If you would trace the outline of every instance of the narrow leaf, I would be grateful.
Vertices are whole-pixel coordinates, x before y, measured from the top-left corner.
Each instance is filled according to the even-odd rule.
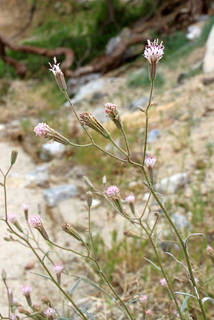
[[[71,295],[76,289],[79,285],[81,281],[81,277],[80,279],[78,279],[76,283],[74,285],[70,291],[69,289],[69,294]]]
[[[161,271],[160,267],[157,266],[154,262],[147,258],[144,258],[145,260],[154,266],[157,270]]]
[[[204,297],[202,300],[203,305],[206,301],[210,300],[213,304],[214,303],[214,299],[209,297]]]
[[[192,297],[196,299],[196,296],[193,295],[185,292],[175,292],[175,294],[178,294],[186,296]]]
[[[181,312],[183,313],[187,307],[187,303],[190,297],[189,296],[185,296],[184,300],[181,307]]]

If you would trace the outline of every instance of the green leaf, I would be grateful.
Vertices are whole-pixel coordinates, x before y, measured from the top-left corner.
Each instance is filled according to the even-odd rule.
[[[75,290],[76,290],[80,283],[82,279],[80,279],[82,278],[78,279],[76,283],[74,285],[70,291],[69,289],[69,294],[72,295]]]
[[[147,258],[144,258],[144,259],[154,266],[157,270],[161,271],[160,267],[157,266],[154,262]]]
[[[196,298],[197,297],[193,295],[185,292],[175,292],[175,294],[186,295],[184,296],[193,297],[195,300]]]
[[[204,297],[202,300],[203,305],[206,301],[210,300],[213,304],[214,303],[214,299],[209,297]]]
[[[187,303],[190,297],[189,296],[185,296],[184,300],[181,307],[181,310],[182,314],[187,307]]]

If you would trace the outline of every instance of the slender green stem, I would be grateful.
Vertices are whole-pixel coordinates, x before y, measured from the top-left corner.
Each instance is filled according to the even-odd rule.
[[[157,260],[158,260],[158,264],[165,279],[167,283],[170,296],[174,302],[176,306],[176,308],[179,314],[181,320],[184,320],[179,306],[170,281],[168,278],[167,274],[164,269],[163,265],[162,265],[160,256],[159,255],[158,250],[154,242],[151,234],[143,224],[141,220],[142,219],[139,219],[140,225],[143,230],[144,230],[148,237],[150,241],[156,256]]]
[[[57,244],[56,244],[50,240],[47,240],[47,242],[54,246],[63,250],[71,252],[84,258],[91,258],[88,256],[80,253],[75,250],[68,248],[63,247]]]
[[[204,320],[206,320],[206,316],[202,301],[201,301],[197,288],[197,284],[194,277],[187,249],[183,240],[177,228],[171,219],[167,211],[163,205],[161,201],[158,197],[151,184],[144,168],[143,169],[143,173],[145,177],[146,181],[148,185],[147,185],[150,191],[158,204],[162,210],[167,220],[171,226],[175,233],[178,239],[184,253],[185,258],[187,265],[190,278],[194,289],[194,293],[196,293],[196,297],[198,301],[202,314]]]
[[[63,289],[54,278],[49,270],[46,266],[43,261],[27,239],[26,239],[19,234],[12,228],[7,219],[8,215],[7,202],[7,196],[6,179],[9,172],[10,168],[9,169],[4,177],[4,205],[5,217],[5,221],[8,227],[16,236],[24,241],[32,251],[37,258],[40,263],[49,276],[52,281],[58,288],[63,294],[71,303],[76,311],[77,311],[79,315],[82,319],[87,320],[87,319],[83,313],[75,303],[73,300]]]
[[[147,105],[145,113],[146,117],[145,134],[144,146],[143,161],[143,166],[144,164],[146,155],[147,145],[148,130],[148,126],[149,118],[148,112],[151,105],[152,96],[154,87],[154,78],[151,82],[150,96],[149,97],[148,105]]]
[[[108,286],[109,287],[116,298],[117,300],[123,308],[127,315],[130,320],[134,320],[134,319],[130,313],[130,312],[126,305],[122,300],[113,287],[106,276],[101,269],[97,261],[96,252],[94,244],[93,237],[91,231],[91,210],[89,206],[88,209],[88,230],[91,244],[93,252],[94,258],[94,262],[97,268],[99,273],[103,279],[104,281]]]
[[[151,192],[150,192],[147,200],[143,211],[140,217],[140,219],[141,221],[143,217],[148,206],[151,196]]]
[[[124,129],[123,124],[121,126],[121,131],[124,138],[125,143],[128,154],[128,159],[130,159],[130,150],[128,141],[127,136]]]
[[[126,150],[124,150],[119,146],[115,143],[115,142],[111,137],[110,135],[109,138],[109,139],[114,146],[123,154],[127,157],[128,157],[127,153],[124,151]]]

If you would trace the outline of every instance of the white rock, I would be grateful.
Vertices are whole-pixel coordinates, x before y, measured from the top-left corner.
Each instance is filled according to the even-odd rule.
[[[47,186],[49,178],[48,169],[49,165],[45,164],[40,166],[39,166],[34,169],[33,171],[29,172],[26,176],[27,181],[27,186],[36,186],[34,185],[43,186],[41,187]]]
[[[202,28],[200,26],[196,25],[192,25],[188,27],[187,32],[187,36],[186,34],[187,39],[192,40],[196,39],[200,37],[202,32]]]
[[[173,221],[177,228],[181,230],[186,228],[190,228],[191,226],[190,222],[188,220],[183,214],[177,212],[173,214],[171,218],[172,218],[172,222]]]
[[[65,146],[55,141],[47,143],[46,143],[42,145],[42,147],[40,155],[41,160],[48,161],[54,158],[60,158],[63,154],[65,151]]]
[[[175,193],[178,189],[182,187],[188,182],[188,178],[187,173],[178,173],[174,175],[173,176],[162,179],[156,186],[156,189],[161,192],[166,193],[171,193],[171,194]]]
[[[77,194],[77,190],[76,186],[72,185],[60,185],[55,187],[54,187],[44,190],[43,195],[45,200],[48,205],[48,206],[53,207],[63,200],[65,200],[76,196]]]
[[[94,209],[100,206],[101,202],[101,201],[97,199],[93,199],[92,201],[92,205],[91,208]]]
[[[76,96],[71,100],[74,104],[81,101],[82,100],[95,92],[100,91],[101,91],[104,86],[105,82],[103,78],[99,79],[96,80],[92,81],[91,81],[85,85],[80,88]]]
[[[214,70],[214,26],[213,26],[210,32],[207,42],[206,47],[206,51],[204,59],[203,67],[203,71],[206,73],[213,72]]]

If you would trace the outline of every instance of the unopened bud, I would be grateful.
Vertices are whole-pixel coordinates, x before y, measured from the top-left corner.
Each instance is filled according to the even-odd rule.
[[[27,204],[23,204],[22,206],[24,211],[25,220],[28,221],[28,216],[29,206]]]
[[[105,112],[108,116],[115,124],[118,129],[121,129],[122,127],[122,125],[120,117],[118,112],[117,107],[115,104],[110,103],[106,103],[105,106]]]
[[[85,125],[91,128],[101,134],[103,137],[108,138],[109,138],[109,134],[108,132],[98,120],[91,114],[87,112],[84,112],[80,114],[80,121],[82,125]]]
[[[18,308],[18,312],[29,316],[30,314],[30,312],[25,309],[21,306],[19,307]]]
[[[83,240],[79,234],[71,225],[71,224],[66,223],[62,225],[62,227],[63,231],[64,231],[73,237],[77,240],[83,242]]]
[[[47,233],[42,223],[41,219],[39,215],[34,215],[36,216],[31,216],[29,219],[29,223],[31,226],[32,227],[38,230],[45,240],[49,240],[48,234]]]
[[[125,231],[124,230],[124,234],[126,237],[135,238],[140,238],[139,235],[129,230]]]
[[[214,256],[214,250],[213,249],[209,244],[206,249],[207,254],[210,256]]]
[[[7,277],[6,272],[3,268],[2,273],[2,280],[5,281],[6,281]]]
[[[47,305],[50,306],[52,305],[48,297],[46,296],[42,296],[41,299],[42,302]]]
[[[14,149],[11,153],[11,158],[10,163],[11,161],[11,166],[15,164],[18,154],[19,153],[15,150]]]
[[[57,63],[56,57],[54,57],[54,63],[52,66],[49,62],[49,64],[51,68],[49,69],[54,75],[56,81],[60,90],[65,91],[67,91],[67,86],[65,80],[64,75],[61,69],[60,70],[60,65],[61,64]]]
[[[89,209],[91,207],[93,199],[92,196],[92,192],[88,191],[87,194],[87,202]]]

